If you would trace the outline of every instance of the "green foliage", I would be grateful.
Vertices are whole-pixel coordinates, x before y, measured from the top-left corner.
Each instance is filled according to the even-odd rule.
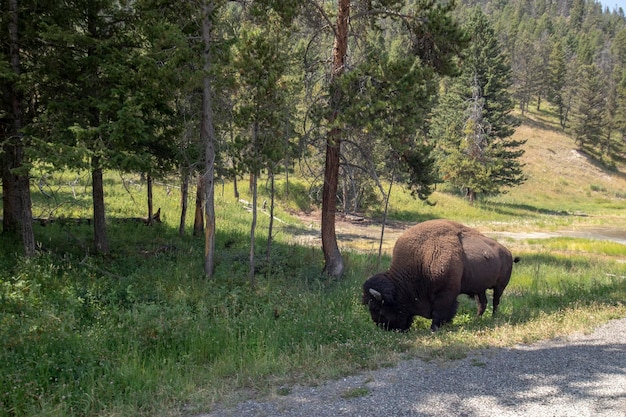
[[[454,186],[465,190],[471,201],[476,193],[502,193],[504,189],[522,183],[524,178],[518,158],[523,154],[523,150],[518,149],[524,142],[516,141],[510,138],[519,122],[511,115],[513,104],[508,88],[511,84],[509,67],[505,56],[501,51],[493,29],[488,19],[478,7],[470,16],[466,28],[472,39],[471,45],[465,53],[460,76],[444,84],[445,89],[439,105],[435,110],[430,135],[438,151],[438,165],[442,178]]]
[[[338,123],[345,123],[354,137],[355,147],[350,143],[345,145],[344,155],[356,166],[376,167],[374,177],[390,177],[390,172],[396,172],[420,197],[425,198],[431,193],[435,178],[433,174],[433,162],[429,155],[431,149],[424,144],[419,132],[432,105],[432,100],[436,91],[435,77],[433,71],[420,65],[420,61],[403,50],[401,41],[395,41],[389,49],[381,38],[379,43],[372,43],[368,49],[369,61],[342,76],[341,83],[343,101],[339,105],[344,109],[339,116]]]
[[[561,127],[575,136],[585,137],[591,135],[584,150],[608,165],[623,158],[622,140],[624,135],[617,126],[615,117],[621,106],[616,104],[616,87],[624,70],[624,30],[626,23],[622,10],[603,9],[599,3],[582,0],[574,2],[544,3],[517,1],[510,2],[484,1],[482,7],[494,22],[498,38],[511,59],[513,91],[522,113],[527,112],[535,99],[537,111],[546,106],[546,100],[556,108]],[[593,106],[588,104],[581,106],[581,91],[589,79],[589,73],[579,77],[585,66],[596,67],[601,77],[596,83],[594,93],[602,101]],[[581,119],[601,119],[594,132],[586,121],[586,127],[581,127]],[[474,3],[463,1],[458,13],[463,16]]]
[[[566,83],[567,68],[564,48],[562,43],[558,41],[554,43],[551,51],[548,64],[548,70],[549,84],[548,88],[547,99],[557,107],[559,117],[561,126],[564,126],[566,106],[563,95],[563,89]]]
[[[596,148],[599,144],[601,138],[603,121],[605,112],[604,103],[605,99],[605,95],[599,69],[594,65],[586,65],[581,68],[579,76],[579,88],[577,92],[573,111],[574,115],[574,120],[572,128],[575,141],[584,150],[588,150]]]
[[[284,145],[289,142],[288,135],[290,131],[290,112],[287,106],[286,94],[289,90],[285,76],[287,65],[288,36],[279,22],[268,17],[268,26],[243,25],[240,31],[238,40],[233,46],[233,68],[236,72],[235,82],[237,87],[234,110],[235,123],[240,132],[231,150],[234,160],[241,165],[238,171],[255,173],[266,167],[272,168],[289,154],[289,147]]]
[[[465,33],[450,13],[456,8],[456,1],[444,2],[438,2],[434,0],[419,0],[412,3],[409,10],[414,23],[408,27],[411,34],[412,53],[419,57],[424,65],[435,70],[439,75],[451,75],[457,72],[456,60],[469,40]]]

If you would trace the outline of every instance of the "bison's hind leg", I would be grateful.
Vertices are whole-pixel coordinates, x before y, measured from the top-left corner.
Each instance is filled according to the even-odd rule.
[[[487,305],[487,300],[486,291],[483,291],[476,294],[475,298],[478,305],[478,317],[482,316],[486,309]],[[494,305],[495,307],[495,302]]]
[[[497,312],[500,301],[500,298],[504,290],[504,288],[499,287],[495,287],[493,291],[493,314],[494,316]]]

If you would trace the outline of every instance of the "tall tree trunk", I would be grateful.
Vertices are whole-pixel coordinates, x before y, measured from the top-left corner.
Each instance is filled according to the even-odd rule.
[[[257,220],[257,216],[258,192],[257,188],[258,180],[258,174],[259,170],[257,166],[259,158],[260,159],[258,147],[259,127],[259,123],[255,120],[252,131],[252,138],[254,153],[254,160],[252,164],[252,172],[250,175],[250,182],[252,198],[252,219],[250,237],[251,245],[250,243],[249,266],[249,279],[252,286],[255,287],[255,235]]]
[[[2,148],[2,171],[3,205],[3,231],[7,233],[19,233],[20,227],[20,202],[17,177],[13,170],[18,167],[16,162],[17,154],[16,150],[19,131],[16,131],[16,127],[20,127],[20,119],[16,117],[20,115],[20,102],[17,91],[13,88],[11,88],[8,95],[12,105],[12,113],[13,119],[11,124],[7,123],[6,129],[3,133]],[[20,71],[19,42],[18,23],[17,0],[9,0],[9,52],[12,70],[18,75]]]
[[[471,206],[473,206],[475,201],[476,195],[475,191],[471,189],[468,189],[467,193],[467,197],[469,202]]]
[[[537,101],[537,106],[536,110],[539,111],[540,111],[541,101],[542,97],[541,99],[541,94],[538,94]]]
[[[99,156],[93,156],[91,160],[93,220],[94,234],[94,245],[97,253],[106,254],[110,252],[106,229],[105,216],[105,210],[103,184],[103,171],[101,161]],[[98,39],[99,35],[97,25],[97,8],[91,3],[87,3],[87,31],[88,35]],[[100,126],[101,120],[100,111],[94,104],[89,110],[92,119],[90,122],[91,127],[95,127]],[[97,90],[98,68],[90,68],[91,73],[87,75],[90,80],[91,88],[95,91]],[[98,53],[94,44],[87,47],[87,54],[89,57],[96,56]],[[97,143],[103,138],[93,138],[94,142],[92,150],[96,150],[98,146]]]
[[[383,221],[381,229],[381,234],[380,238],[378,255],[377,262],[377,271],[380,270],[380,266],[382,254],[382,248],[384,237],[385,228],[388,215],[388,209],[390,197],[394,180],[395,174],[396,165],[395,164],[392,170],[390,182],[388,191],[385,200],[385,206],[384,210]]]
[[[153,212],[153,179],[152,177],[149,173],[147,176],[147,187],[148,219],[148,225],[152,226],[154,221],[153,217],[154,213]]]
[[[190,177],[189,172],[185,167],[182,172],[181,193],[181,211],[179,229],[179,236],[183,236],[185,232],[185,227],[186,219],[188,208],[189,186],[189,181]]]
[[[237,200],[239,199],[240,195],[238,189],[237,175],[236,173],[233,177],[234,196]]]
[[[252,217],[250,237],[249,271],[249,278],[250,282],[253,287],[255,286],[255,234],[257,219],[257,176],[251,173],[252,201]]]
[[[107,254],[110,252],[106,229],[105,216],[105,210],[103,186],[103,171],[100,165],[99,157],[92,157],[92,192],[93,206],[94,228],[94,240],[96,252],[103,254]]]
[[[30,179],[28,171],[25,167],[24,140],[22,133],[23,116],[22,107],[22,94],[13,83],[9,93],[12,109],[12,126],[5,132],[8,139],[2,146],[2,166],[3,206],[4,214],[3,231],[19,234],[22,241],[25,256],[31,256],[35,254],[35,243],[32,225],[32,213],[30,191]],[[19,28],[18,4],[17,0],[9,0],[9,52],[12,72],[18,77],[21,71],[18,26]]]
[[[340,159],[341,131],[338,127],[333,127],[328,134],[326,141],[326,153],[322,205],[321,228],[322,244],[325,260],[324,273],[333,277],[338,277],[342,275],[344,270],[344,262],[338,247],[335,228],[336,199],[338,184]],[[333,49],[333,59],[331,79],[331,87],[334,91],[331,100],[331,114],[328,119],[331,125],[337,119],[340,91],[332,86],[345,71],[345,61],[347,53],[348,28],[350,9],[350,0],[339,0],[337,21],[335,31],[335,37]]]
[[[13,147],[9,145],[10,140],[5,141],[2,137],[4,143],[2,145],[2,189],[3,211],[3,233],[17,233],[19,226],[19,209],[17,195],[17,181],[12,172],[14,162]],[[7,131],[6,137],[11,138],[11,133]]]
[[[212,67],[211,56],[211,43],[212,21],[211,15],[215,6],[214,1],[210,0],[204,0],[202,4],[202,19],[203,61],[204,77],[203,82],[202,105],[201,139],[205,147],[205,161],[206,165],[204,177],[205,193],[205,213],[206,217],[205,226],[205,242],[204,265],[205,275],[209,278],[213,277],[214,268],[215,246],[215,220],[214,191],[215,137],[212,103],[212,88],[210,75]]]
[[[273,230],[274,211],[275,199],[275,176],[273,168],[269,170],[270,182],[270,211],[269,215],[270,217],[269,221],[268,234],[267,248],[266,253],[266,258],[268,265],[271,257],[271,253]]]
[[[285,180],[285,199],[288,200],[289,198],[289,174],[290,162],[289,139],[289,133],[285,135],[285,149],[286,151],[284,160]],[[289,132],[289,130],[286,131]]]
[[[203,206],[204,198],[204,177],[200,176],[197,183],[196,190],[196,196],[195,211],[194,222],[193,235],[198,236],[202,235],[204,231],[204,204]]]

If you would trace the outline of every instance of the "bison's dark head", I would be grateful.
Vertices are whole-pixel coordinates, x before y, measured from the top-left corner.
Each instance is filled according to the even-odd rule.
[[[401,304],[397,302],[397,292],[395,283],[383,274],[377,274],[366,281],[363,286],[363,296],[362,303],[368,306],[372,319],[377,325],[386,330],[391,330],[408,331],[412,324],[413,319],[412,315],[408,314]]]

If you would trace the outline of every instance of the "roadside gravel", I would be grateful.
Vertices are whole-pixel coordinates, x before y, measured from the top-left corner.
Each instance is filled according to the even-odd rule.
[[[424,416],[505,417],[509,416],[560,417],[626,417],[626,318],[609,322],[588,335],[577,334],[562,338],[503,349],[487,349],[474,352],[462,360],[443,362],[436,361],[426,362],[418,359],[403,361],[394,367],[365,372],[357,375],[325,383],[316,387],[294,386],[287,395],[274,395],[268,398],[244,401],[232,407],[217,406],[213,412],[197,417],[264,416],[323,417],[346,416],[358,417],[401,416]]]

